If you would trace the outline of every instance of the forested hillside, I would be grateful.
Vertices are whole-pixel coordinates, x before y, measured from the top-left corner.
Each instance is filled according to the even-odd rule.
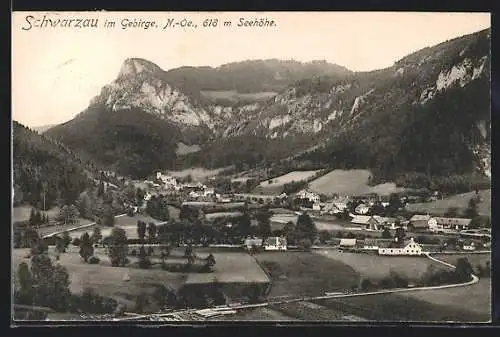
[[[45,208],[48,209],[59,201],[63,204],[71,204],[75,202],[82,191],[89,185],[89,173],[88,169],[92,169],[75,154],[64,146],[45,137],[31,130],[13,120],[13,170],[14,204],[27,203],[42,208],[45,195]]]

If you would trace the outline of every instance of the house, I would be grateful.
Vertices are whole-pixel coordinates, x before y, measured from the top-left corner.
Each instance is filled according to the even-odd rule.
[[[362,248],[363,250],[370,251],[377,251],[378,253],[379,245],[374,242],[372,242],[365,240],[364,244]]]
[[[377,216],[379,215],[374,215],[373,218],[378,221],[379,226],[381,226],[394,229],[396,228],[395,223],[396,225],[397,219],[395,218],[387,217]]]
[[[422,246],[416,242],[415,242],[413,238],[410,238],[409,240],[403,243],[402,247],[395,247],[379,248],[378,250],[378,254],[381,255],[388,255],[411,256],[417,256],[422,254]]]
[[[437,217],[435,218],[436,222],[436,226],[435,227],[437,230],[444,229],[465,230],[468,229],[472,220],[473,219],[461,218],[451,218],[441,217]]]
[[[436,228],[437,224],[437,223],[436,219],[427,214],[428,215],[415,215],[410,218],[408,226],[408,230],[427,230],[432,228]]]
[[[303,199],[308,199],[310,202],[315,203],[319,203],[320,201],[320,196],[317,194],[313,192],[310,192],[306,190],[301,190],[296,194],[296,198]]]
[[[368,213],[370,209],[371,208],[367,205],[362,203],[363,204],[359,204],[355,209],[355,213],[362,215],[364,215]]]
[[[354,215],[353,220],[352,218],[351,223],[359,225],[362,225],[364,228],[372,230],[379,230],[380,224],[377,219],[373,216],[359,215]]]
[[[474,251],[476,248],[474,242],[469,243],[471,244],[464,244],[462,247],[463,250],[468,251]]]
[[[350,239],[344,238],[340,240],[340,247],[343,248],[354,248],[356,246],[357,240],[355,239]]]
[[[254,247],[262,247],[263,243],[263,239],[259,238],[247,238],[246,240],[245,238],[244,244],[245,248],[249,250],[253,248]]]
[[[287,249],[287,243],[286,238],[278,237],[270,237],[265,240],[264,245],[264,249],[267,251],[286,251]]]
[[[149,201],[152,197],[153,196],[149,193],[146,193],[144,196],[144,201]]]
[[[314,205],[313,203],[312,210],[315,211],[320,211],[321,209],[321,204],[317,203],[315,203]]]

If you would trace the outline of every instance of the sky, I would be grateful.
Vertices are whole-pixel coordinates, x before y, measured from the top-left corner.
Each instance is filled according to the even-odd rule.
[[[490,13],[438,13],[336,12],[207,12],[203,13],[133,12],[82,12],[76,13],[14,12],[12,23],[12,85],[13,119],[29,127],[62,123],[71,119],[86,108],[93,97],[99,94],[102,87],[115,79],[124,60],[131,57],[143,58],[155,63],[165,70],[183,66],[218,66],[225,63],[245,60],[274,58],[301,61],[324,60],[344,66],[354,71],[367,71],[388,67],[401,58],[422,48],[490,27]],[[35,27],[35,19],[98,19],[98,28]],[[274,20],[275,27],[237,27],[240,18]],[[156,21],[158,28],[133,28],[121,29],[124,18],[131,21]],[[177,22],[192,21],[197,27],[179,27],[162,29],[170,17]],[[218,27],[203,27],[203,21],[218,19]],[[115,28],[104,28],[104,20],[116,22]],[[232,21],[231,27],[224,27],[224,21]]]

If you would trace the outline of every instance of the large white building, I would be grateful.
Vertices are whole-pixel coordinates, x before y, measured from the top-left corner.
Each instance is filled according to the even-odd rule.
[[[386,255],[413,256],[417,256],[422,255],[422,249],[421,245],[414,241],[411,237],[404,245],[403,247],[396,248],[392,247],[384,248],[378,248],[378,254],[381,255]]]
[[[320,201],[320,196],[317,194],[313,192],[310,192],[306,190],[300,190],[296,195],[297,198],[303,199],[307,199],[313,203],[319,203]]]

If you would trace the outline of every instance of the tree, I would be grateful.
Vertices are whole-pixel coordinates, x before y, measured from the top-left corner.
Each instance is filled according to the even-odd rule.
[[[87,263],[89,258],[93,255],[94,251],[93,246],[88,233],[86,232],[81,236],[80,245],[80,249],[79,253],[86,263]]]
[[[157,227],[155,223],[154,222],[150,222],[147,229],[149,239],[151,242],[155,240],[156,238],[157,231]]]
[[[308,238],[301,238],[303,239],[299,239],[298,244],[301,248],[307,251],[309,251],[311,249],[312,245],[312,243],[310,239]]]
[[[17,230],[13,232],[13,247],[16,248],[21,248],[23,244],[23,236],[21,231]]]
[[[65,248],[68,248],[69,244],[70,244],[72,239],[71,238],[68,231],[64,231],[66,232],[63,232],[63,236],[62,238],[64,245]]]
[[[478,217],[478,207],[479,199],[475,196],[470,199],[468,203],[468,208],[464,211],[464,215],[465,217],[471,219],[476,219],[474,218]]]
[[[140,220],[138,220],[137,223],[137,230],[138,236],[141,241],[145,241],[144,240],[146,233],[146,223]]]
[[[472,276],[473,270],[472,266],[470,263],[467,258],[461,258],[457,259],[456,267],[454,273],[458,282],[467,282],[471,280],[472,279],[471,274]]]
[[[304,212],[298,217],[296,226],[295,227],[295,233],[296,237],[302,239],[302,238],[306,238],[313,242],[316,237],[317,231],[316,227],[314,223],[308,214]]]
[[[392,238],[391,234],[388,228],[385,228],[382,233],[382,238],[387,239]]]
[[[113,211],[110,205],[105,205],[103,209],[102,216],[102,225],[106,226],[111,227],[114,225],[115,221],[114,214],[113,216]]]
[[[57,236],[56,237],[56,251],[59,253],[64,253],[66,249],[65,243],[63,239]]]
[[[87,192],[82,192],[84,193],[81,193],[76,203],[76,205],[81,216],[85,218],[90,218],[92,215],[92,207],[91,200]]]
[[[244,212],[242,216],[238,220],[236,228],[239,235],[243,237],[245,237],[251,234],[252,230],[251,225],[251,220],[248,214],[249,213]]]
[[[457,207],[449,207],[445,214],[443,214],[447,217],[449,217],[453,218],[458,217],[459,214],[458,209]]]
[[[140,293],[136,299],[134,310],[137,313],[143,313],[146,308],[149,304],[149,299],[147,294],[145,293]]]
[[[388,212],[386,212],[388,216],[394,216],[397,212],[403,208],[403,205],[400,198],[398,194],[393,193],[393,194],[390,195],[389,200],[389,204],[386,210]]]
[[[403,242],[403,241],[405,237],[405,232],[403,228],[401,227],[397,227],[395,233],[394,237],[397,242]]]
[[[323,230],[319,232],[319,238],[320,242],[324,244],[329,240],[330,240],[331,236],[330,232],[327,231],[327,230]]]
[[[31,227],[35,227],[37,225],[36,220],[36,212],[34,208],[31,208],[29,220],[29,224]]]
[[[121,228],[114,227],[112,231],[109,241],[109,255],[111,260],[112,266],[123,266],[127,263],[128,243],[125,230]]]
[[[62,221],[66,224],[71,224],[75,223],[79,215],[78,209],[73,205],[64,205],[60,210],[58,217],[58,221]]]
[[[256,214],[256,218],[258,222],[258,231],[260,236],[264,237],[268,237],[271,233],[271,226],[270,219],[272,215],[272,214],[266,207],[265,209],[261,211]]]
[[[65,311],[68,307],[71,294],[69,288],[69,275],[65,267],[58,265],[53,265],[50,257],[46,254],[38,254],[32,256],[31,263],[31,272],[33,279],[33,283],[36,288],[34,295],[33,302],[34,305],[50,307],[58,311]]]
[[[97,227],[94,227],[93,233],[91,237],[91,242],[95,244],[98,244],[102,239],[102,234],[100,228],[96,226]]]
[[[151,265],[151,263],[147,255],[145,250],[144,245],[141,245],[138,256],[139,258],[139,267],[143,269],[146,269],[150,267]]]
[[[19,290],[19,294],[17,300],[20,304],[32,304],[33,300],[34,293],[33,282],[33,278],[28,265],[26,262],[22,262],[18,268]]]
[[[206,259],[205,266],[209,271],[212,271],[214,266],[216,263],[215,259],[212,253],[210,253],[207,257]]]

